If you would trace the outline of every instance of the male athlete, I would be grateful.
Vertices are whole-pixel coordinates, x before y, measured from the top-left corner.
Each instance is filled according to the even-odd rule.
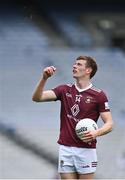
[[[44,91],[44,87],[48,78],[52,76],[56,72],[56,68],[54,66],[46,67],[43,71],[42,76],[33,94],[32,100],[38,102],[52,101],[61,100],[61,108],[60,115],[61,119],[60,128],[60,135],[58,140],[59,146],[59,156],[58,171],[62,179],[93,179],[97,164],[96,145],[96,137],[104,135],[108,133],[112,130],[113,124],[111,113],[108,105],[108,101],[105,93],[101,90],[93,86],[91,82],[91,79],[95,74],[97,70],[97,66],[96,62],[92,57],[86,56],[79,56],[76,60],[73,66],[73,77],[77,81],[73,84],[68,84],[60,85],[53,89]],[[84,133],[84,136],[82,140],[78,138],[75,132],[75,127],[77,123],[80,119],[87,118],[92,118],[96,123],[99,117],[100,116],[104,123],[98,130],[91,131],[87,133]]]

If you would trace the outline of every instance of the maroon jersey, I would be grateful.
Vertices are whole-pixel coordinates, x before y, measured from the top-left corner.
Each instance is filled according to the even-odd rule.
[[[77,137],[76,133],[75,132],[75,127],[77,123],[80,119],[87,118],[92,118],[96,123],[99,117],[101,111],[102,112],[110,111],[110,110],[108,106],[108,101],[106,96],[102,90],[98,89],[91,85],[87,88],[83,90],[79,89],[76,85],[69,84],[67,85],[61,85],[53,89],[52,89],[55,93],[57,97],[58,98],[56,99],[61,101],[61,105],[60,120],[61,118],[60,127],[60,135],[58,141],[58,143],[63,145],[70,146],[78,147],[91,148],[96,148],[96,140],[91,143],[85,143]]]

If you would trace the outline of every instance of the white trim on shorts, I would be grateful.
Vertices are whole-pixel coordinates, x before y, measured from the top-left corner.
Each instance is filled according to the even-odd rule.
[[[80,174],[94,173],[96,171],[97,163],[97,158],[96,149],[94,148],[85,148],[73,147],[61,145],[59,147],[59,154],[58,171],[60,173],[65,173],[76,172]]]

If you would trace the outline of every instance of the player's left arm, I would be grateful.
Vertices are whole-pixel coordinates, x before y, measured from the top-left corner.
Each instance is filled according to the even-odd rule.
[[[99,129],[92,131],[86,132],[85,131],[84,136],[82,140],[85,142],[90,142],[97,138],[98,136],[102,136],[112,131],[113,127],[113,123],[112,116],[110,111],[106,112],[102,112],[101,111],[100,116],[104,123]]]
[[[113,123],[112,116],[110,111],[106,112],[101,112],[100,115],[101,119],[103,120],[104,124],[102,127],[97,130],[97,136],[101,136],[106,134],[112,131],[113,127]]]

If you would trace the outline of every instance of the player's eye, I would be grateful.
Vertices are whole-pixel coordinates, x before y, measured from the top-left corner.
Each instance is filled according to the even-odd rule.
[[[76,64],[75,62],[73,66],[82,66],[82,64],[78,62],[76,62]]]
[[[82,64],[81,63],[77,63],[78,66],[82,66]]]

